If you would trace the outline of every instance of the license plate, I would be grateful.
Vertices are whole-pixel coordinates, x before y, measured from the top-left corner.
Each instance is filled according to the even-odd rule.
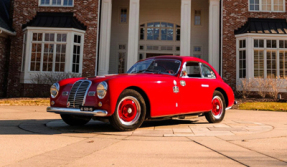
[[[81,111],[92,112],[94,111],[94,107],[90,107],[82,106],[80,107]]]

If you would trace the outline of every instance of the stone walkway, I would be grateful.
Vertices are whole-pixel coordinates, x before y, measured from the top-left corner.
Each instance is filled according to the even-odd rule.
[[[251,122],[245,122],[232,120],[224,121],[218,124],[212,124],[206,123],[205,118],[203,117],[201,118],[197,118],[197,121],[187,120],[174,120],[152,121],[144,122],[143,126],[134,131],[128,132],[115,132],[109,124],[98,121],[92,121],[85,126],[77,127],[71,127],[66,124],[61,120],[52,121],[47,123],[46,126],[52,129],[64,132],[90,133],[106,135],[117,135],[140,136],[147,136],[170,137],[181,137],[204,136],[219,136],[240,135],[257,133],[261,133],[273,130],[272,126],[261,123]]]
[[[240,166],[287,166],[287,121],[286,123],[287,113],[279,112],[229,110],[223,122],[216,124],[209,124],[204,117],[182,120],[178,119],[172,120],[153,121],[145,122],[141,127],[134,131],[130,132],[120,132],[116,131],[107,123],[96,121],[92,121],[85,126],[71,127],[65,124],[58,115],[45,112],[45,107],[22,107],[0,106],[0,125],[0,166],[11,167],[17,166],[46,167],[53,167],[58,166],[69,167],[110,166],[153,166],[157,167],[162,166],[166,167],[183,166],[200,166],[205,167],[210,166],[214,167],[229,166],[235,167]]]

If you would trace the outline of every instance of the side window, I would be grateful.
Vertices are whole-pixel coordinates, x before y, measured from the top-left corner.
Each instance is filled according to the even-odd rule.
[[[183,69],[182,75],[183,77],[196,78],[201,78],[201,76],[200,67],[198,62],[187,62],[186,65],[185,69]]]
[[[203,64],[201,65],[202,73],[202,77],[205,78],[215,79],[216,77],[214,72],[210,67],[205,64]]]

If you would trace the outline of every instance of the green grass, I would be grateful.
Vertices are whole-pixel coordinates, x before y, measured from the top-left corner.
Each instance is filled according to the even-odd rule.
[[[10,99],[0,99],[0,106],[49,106],[50,104],[50,99],[48,98],[12,98]]]
[[[242,110],[252,110],[269,111],[276,111],[287,112],[287,103],[281,102],[245,102],[247,103],[243,103],[239,105],[239,109]]]

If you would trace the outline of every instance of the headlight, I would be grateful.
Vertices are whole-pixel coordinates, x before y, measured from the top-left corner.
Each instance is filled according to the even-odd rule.
[[[97,87],[97,95],[99,99],[102,99],[106,96],[108,88],[108,84],[105,82],[101,82]]]
[[[50,93],[52,98],[56,98],[59,92],[60,86],[58,83],[54,83],[51,87],[50,89]]]

